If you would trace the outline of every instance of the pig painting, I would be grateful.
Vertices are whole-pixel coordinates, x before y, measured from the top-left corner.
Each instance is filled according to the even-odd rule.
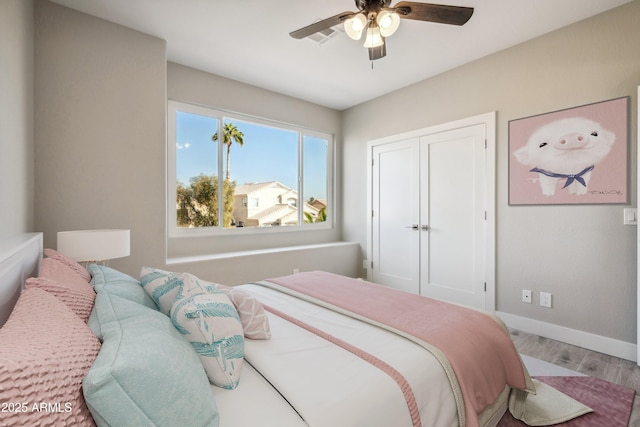
[[[530,172],[537,174],[542,193],[546,196],[553,196],[559,188],[566,190],[571,194],[580,195],[587,194],[589,181],[595,170],[596,165],[608,155],[616,138],[614,133],[602,127],[600,123],[583,117],[571,117],[557,120],[541,126],[532,133],[525,145],[512,153],[521,164],[531,167]]]

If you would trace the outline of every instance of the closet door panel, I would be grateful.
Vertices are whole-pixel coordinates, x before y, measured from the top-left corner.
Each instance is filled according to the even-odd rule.
[[[418,228],[419,216],[419,147],[417,138],[383,145],[375,148],[373,153],[372,192],[373,264],[372,269],[373,281],[417,294],[419,290],[419,240],[420,236]]]
[[[485,132],[483,124],[476,126],[439,133],[421,138],[421,222],[428,225],[428,230],[421,234],[421,294],[432,297],[482,309],[486,308],[484,292],[486,169]]]

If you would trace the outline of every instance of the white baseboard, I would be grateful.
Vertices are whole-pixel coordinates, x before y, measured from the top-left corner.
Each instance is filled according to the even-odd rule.
[[[509,327],[548,338],[556,340],[613,356],[636,362],[638,355],[636,344],[626,342],[602,336],[532,319],[503,312],[495,312]]]

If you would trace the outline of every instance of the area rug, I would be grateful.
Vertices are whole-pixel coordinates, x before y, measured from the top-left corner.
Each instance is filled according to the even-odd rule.
[[[635,390],[593,377],[585,376],[535,376],[536,379],[549,385],[593,409],[594,412],[583,415],[573,420],[554,425],[560,427],[627,427],[632,409]],[[526,427],[525,423],[515,419],[507,412],[498,424],[498,427]]]

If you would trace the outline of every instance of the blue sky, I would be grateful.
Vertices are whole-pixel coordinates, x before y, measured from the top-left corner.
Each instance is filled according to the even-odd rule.
[[[244,135],[244,144],[241,148],[235,142],[231,147],[231,179],[238,183],[271,181],[276,180],[292,188],[297,189],[297,132],[237,121],[233,122]],[[176,161],[176,172],[178,180],[187,184],[190,177],[204,173],[210,175],[217,174],[217,144],[210,139],[217,130],[217,119],[185,112],[178,112],[176,123],[177,140]],[[327,140],[307,136],[304,140],[304,164],[305,200],[311,197],[326,199],[326,166]],[[223,152],[223,165],[226,161],[226,146]]]

